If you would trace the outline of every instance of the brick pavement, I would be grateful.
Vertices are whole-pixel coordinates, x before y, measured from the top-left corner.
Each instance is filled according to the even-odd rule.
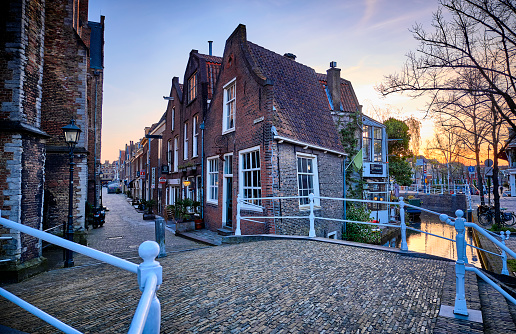
[[[107,189],[103,187],[103,205],[110,209],[106,213],[106,222],[103,227],[95,229],[90,227],[87,238],[89,247],[126,259],[131,259],[138,260],[138,247],[143,241],[150,240],[155,240],[155,221],[143,220],[143,214],[136,211],[122,194],[107,194]],[[200,243],[175,236],[173,230],[167,228],[165,232],[165,248],[167,253],[205,247],[207,245]],[[80,254],[74,254],[74,261],[76,266],[84,265],[93,263],[98,261],[84,256]],[[61,254],[58,250],[57,259],[50,262],[62,268]]]
[[[162,333],[186,332],[191,333],[414,333],[448,333],[457,332],[482,333],[482,324],[438,316],[440,304],[453,305],[454,293],[454,280],[453,267],[449,261],[405,256],[392,251],[388,252],[372,249],[329,243],[300,240],[276,240],[208,247],[167,234],[167,245],[176,245],[178,250],[159,260],[164,270],[163,284],[158,292],[162,307]],[[90,265],[49,271],[20,283],[4,286],[10,291],[85,333],[123,333],[127,331],[141,294],[137,286],[136,275],[105,264]],[[153,236],[148,222],[128,219],[124,224],[139,226],[122,228],[124,219],[120,219],[109,228],[109,219],[104,228],[93,230],[90,244],[96,242],[101,250],[130,256],[142,237]],[[0,298],[0,324],[31,333],[56,333],[55,329],[7,301]],[[477,278],[471,273],[467,273],[467,291],[468,307],[479,310],[478,292],[473,291]],[[108,216],[115,216],[119,205],[109,204],[111,210]],[[123,195],[113,195],[112,199],[124,199]],[[132,210],[120,209],[131,216]],[[123,233],[122,239],[110,239]],[[497,309],[491,309],[492,314],[497,314]],[[129,229],[131,236],[124,237]],[[193,244],[174,244],[188,242]],[[196,248],[190,251],[178,251]]]
[[[327,243],[298,240],[276,240],[207,248],[177,253],[159,260],[164,269],[163,284],[158,293],[162,307],[162,333],[183,332],[196,333],[233,332],[278,333],[282,332],[321,333],[431,333],[436,324],[442,296],[443,283],[450,262],[403,256],[399,254]],[[112,333],[126,333],[140,295],[135,276],[104,264],[50,271],[21,283],[10,285],[5,288],[56,316],[63,321],[87,333],[107,332]],[[0,323],[31,333],[51,333],[55,331],[34,317],[4,301],[0,301]],[[49,298],[55,296],[57,300],[50,302]],[[448,277],[448,281],[453,285],[453,278]]]

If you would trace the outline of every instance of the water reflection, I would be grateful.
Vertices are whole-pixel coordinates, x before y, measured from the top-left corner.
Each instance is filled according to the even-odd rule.
[[[457,259],[455,243],[451,241],[407,229],[407,239],[408,249],[412,251],[439,256],[455,260]],[[455,228],[451,226],[441,222],[437,216],[423,213],[419,220],[410,222],[409,226],[423,231],[448,238],[454,240],[456,235]],[[468,246],[466,252],[469,263],[477,267],[481,268],[477,250]],[[401,244],[401,235],[399,234],[395,237],[385,242],[383,246],[395,247],[399,248]],[[474,245],[472,237],[472,232],[470,228],[466,228],[466,240],[468,244]]]

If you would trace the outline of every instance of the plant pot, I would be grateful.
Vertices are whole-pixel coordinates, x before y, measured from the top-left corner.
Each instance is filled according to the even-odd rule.
[[[196,219],[194,220],[195,224],[195,229],[197,230],[202,229],[204,228],[204,224],[203,219]]]
[[[193,221],[180,221],[182,222],[177,221],[176,224],[176,234],[179,233],[196,230],[195,229],[195,222]]]

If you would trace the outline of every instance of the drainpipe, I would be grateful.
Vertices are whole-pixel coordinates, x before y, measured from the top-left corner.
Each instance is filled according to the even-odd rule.
[[[94,96],[95,100],[94,109],[94,207],[96,211],[98,204],[98,198],[97,200],[98,195],[97,176],[98,176],[97,169],[97,99],[98,81],[98,77],[100,73],[98,71],[94,71],[95,81],[95,92]]]
[[[201,204],[201,219],[204,219],[204,152],[204,133],[205,125],[204,121],[200,124],[201,134],[201,188],[200,192],[201,196],[200,200]],[[211,43],[210,45],[210,51],[211,49]],[[211,55],[211,50],[210,53]]]
[[[347,156],[344,156],[343,163],[343,199],[347,198],[346,193],[347,192],[346,185],[346,170],[347,160]],[[346,206],[346,202],[344,199],[343,203],[343,220],[346,220],[347,218]],[[344,221],[343,230],[343,234],[347,233],[346,232],[347,223],[345,222]]]

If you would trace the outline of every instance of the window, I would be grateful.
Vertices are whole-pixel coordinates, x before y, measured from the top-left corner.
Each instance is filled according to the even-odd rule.
[[[188,80],[188,103],[192,101],[196,98],[196,84],[197,86],[196,77],[196,73],[194,73]]]
[[[198,117],[197,115],[193,117],[192,126],[192,134],[193,138],[192,143],[192,157],[197,157],[198,155],[198,132],[197,127]]]
[[[167,145],[167,163],[169,172],[173,171],[172,170],[172,165],[173,151],[172,140],[168,140]]]
[[[227,154],[223,157],[225,158],[224,163],[224,175],[227,176],[232,176],[233,172],[232,168],[233,160],[233,155],[231,154]]]
[[[261,198],[261,180],[260,159],[259,148],[246,152],[240,154],[240,161],[241,170],[240,181],[243,199],[252,199],[250,200],[246,200],[246,204],[242,205],[248,209],[260,210],[262,209],[255,206],[261,206],[261,200],[256,198]]]
[[[367,162],[371,162],[371,149],[370,126],[364,125],[363,128],[363,161]]]
[[[235,126],[235,118],[236,96],[236,79],[231,80],[224,88],[224,103],[223,126],[223,132],[229,132],[234,130]]]
[[[218,156],[208,159],[207,180],[207,202],[209,202],[217,204],[218,202]]]
[[[174,131],[175,123],[175,107],[172,108],[171,121],[171,132]]]
[[[363,158],[364,162],[383,162],[383,128],[369,125],[363,125]]]
[[[188,159],[188,122],[185,122],[184,125],[184,137],[183,154],[183,159],[186,160]]]
[[[382,133],[383,129],[381,128],[374,128],[374,161],[377,162],[382,162]]]
[[[196,192],[196,200],[200,202],[202,202],[201,194],[202,184],[202,179],[200,175],[199,174],[196,178],[196,184],[195,188]]]
[[[316,196],[319,196],[319,189],[317,167],[317,160],[315,156],[307,155],[297,155],[297,166],[298,186],[298,190],[299,196],[304,196],[299,201],[300,206],[304,206],[309,205],[310,202],[308,197],[311,192]],[[316,205],[320,205],[320,199],[316,198],[314,201]]]
[[[178,140],[179,140],[178,136],[177,135],[174,139],[174,172],[178,172],[179,149]]]

